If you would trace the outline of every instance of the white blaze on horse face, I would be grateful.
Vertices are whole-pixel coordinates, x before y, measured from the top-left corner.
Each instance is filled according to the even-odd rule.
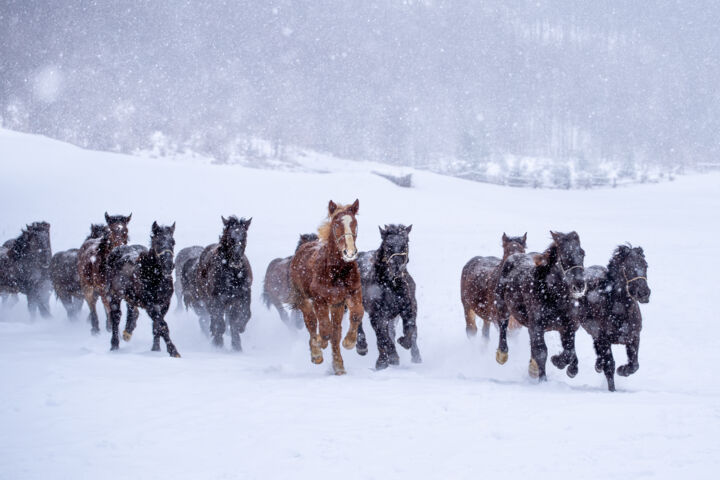
[[[353,261],[357,258],[357,249],[355,245],[353,233],[351,226],[352,218],[350,215],[344,215],[341,220],[343,224],[344,228],[344,232],[345,248],[342,253],[343,259],[348,262]]]

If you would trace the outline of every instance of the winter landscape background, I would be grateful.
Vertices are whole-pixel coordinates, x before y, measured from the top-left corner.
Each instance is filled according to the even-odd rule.
[[[194,152],[218,161],[260,166],[294,166],[293,145],[345,158],[410,166],[501,184],[570,188],[666,179],[688,169],[717,168],[720,149],[719,34],[720,4],[712,0],[631,2],[615,0],[596,2],[414,0],[348,1],[177,1],[159,2],[5,0],[0,9],[0,126],[42,134],[91,148],[123,152],[150,150],[166,154]]]

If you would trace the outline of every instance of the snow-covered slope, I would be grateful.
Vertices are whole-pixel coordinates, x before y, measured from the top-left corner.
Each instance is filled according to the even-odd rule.
[[[54,319],[30,321],[23,302],[0,313],[0,478],[356,478],[678,478],[714,478],[720,463],[720,398],[717,297],[720,262],[717,251],[720,175],[688,176],[663,184],[584,191],[528,190],[480,184],[423,172],[414,172],[415,189],[402,189],[362,168],[323,174],[295,173],[139,158],[85,150],[44,138],[0,130],[0,240],[16,236],[27,222],[49,220],[54,251],[78,247],[92,223],[102,221],[103,213],[133,213],[130,242],[147,244],[152,222],[177,223],[177,247],[215,242],[221,228],[220,215],[253,216],[247,253],[255,272],[253,315],[243,340],[243,354],[213,350],[191,313],[171,311],[168,321],[182,360],[151,352],[150,322],[143,312],[133,341],[110,354],[108,334],[92,337],[85,321],[69,323],[59,303],[52,303]],[[638,373],[628,378],[617,377],[618,393],[608,394],[603,376],[594,372],[591,341],[583,331],[577,334],[581,373],[573,380],[549,365],[549,382],[539,385],[527,378],[528,340],[525,331],[510,340],[510,362],[500,367],[494,360],[496,332],[489,343],[467,341],[459,295],[459,273],[465,261],[477,254],[500,254],[500,234],[527,234],[531,250],[546,248],[550,229],[578,231],[587,254],[586,265],[606,264],[615,245],[628,241],[644,247],[649,264],[650,304],[643,306],[644,324]],[[260,301],[262,279],[269,260],[292,253],[298,233],[312,231],[323,218],[328,199],[346,202],[360,198],[359,248],[372,249],[379,244],[378,224],[413,223],[409,268],[418,284],[420,346],[425,363],[414,366],[401,348],[401,367],[374,372],[374,336],[370,333],[371,352],[366,358],[343,350],[348,376],[331,376],[329,364],[311,365],[305,331],[291,332]],[[547,335],[550,352],[560,349],[557,335]],[[625,361],[624,350],[614,350],[619,364]]]

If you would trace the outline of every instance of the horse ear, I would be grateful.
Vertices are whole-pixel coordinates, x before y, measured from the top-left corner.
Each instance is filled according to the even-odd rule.
[[[359,199],[356,199],[351,206],[350,210],[354,214],[352,215],[356,215],[358,213],[359,207]]]
[[[152,225],[152,231],[153,233],[157,233],[159,229],[159,227],[156,221],[154,221]]]
[[[328,206],[329,217],[330,216],[332,216],[337,209],[337,205],[334,201],[330,200]]]
[[[503,232],[502,238],[503,244],[507,242],[510,239],[507,236],[505,232]]]
[[[525,232],[524,236],[523,234],[522,240],[523,246],[526,246],[527,234],[527,232]]]
[[[381,237],[382,238],[384,239],[386,234],[386,231],[382,228],[384,227],[379,226],[378,227]]]
[[[227,225],[228,224],[228,220],[223,216],[221,216],[222,221],[224,225]]]
[[[110,223],[110,217],[106,211],[105,213],[105,219],[107,223]]]
[[[552,237],[554,241],[558,241],[560,238],[560,233],[554,231],[550,231]]]
[[[406,233],[410,234],[409,233],[411,232],[413,225],[411,224],[405,228]]]
[[[176,225],[176,221],[175,223],[174,221],[170,228],[172,234],[174,234]]]
[[[132,212],[129,216],[125,217],[125,223],[129,223],[132,217]]]
[[[252,220],[252,217],[248,218],[250,219],[245,220],[244,224],[246,228],[249,228],[250,225]]]
[[[637,250],[639,254],[644,255],[644,251],[642,247],[636,247],[636,251]]]

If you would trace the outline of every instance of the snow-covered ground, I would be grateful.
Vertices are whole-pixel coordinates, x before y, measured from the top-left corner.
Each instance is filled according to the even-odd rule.
[[[52,300],[54,318],[30,320],[24,302],[0,313],[0,478],[130,478],[134,479],[327,478],[715,478],[720,464],[720,364],[718,298],[720,260],[717,251],[720,175],[684,176],[667,183],[585,191],[527,190],[482,184],[414,171],[415,189],[402,189],[362,168],[318,175],[133,157],[88,151],[45,138],[0,130],[0,240],[16,236],[25,224],[38,219],[50,222],[54,252],[79,246],[93,222],[102,222],[103,213],[133,213],[130,242],[148,244],[151,222],[177,223],[177,247],[214,242],[221,231],[221,215],[253,216],[247,253],[255,272],[253,315],[243,340],[245,352],[215,351],[201,332],[193,314],[172,308],[167,320],[182,359],[151,351],[149,318],[142,313],[134,338],[110,354],[108,333],[92,338],[86,321],[69,322],[60,304]],[[587,254],[586,265],[606,264],[615,245],[628,241],[644,247],[649,264],[650,303],[642,307],[644,318],[639,371],[629,378],[617,377],[618,393],[607,393],[604,376],[594,372],[591,341],[583,331],[577,334],[580,374],[572,380],[549,364],[549,382],[539,385],[527,378],[528,340],[524,331],[510,340],[510,360],[503,366],[495,364],[496,331],[489,342],[467,340],[459,297],[459,272],[470,256],[500,254],[500,234],[527,234],[530,250],[543,250],[550,241],[549,230],[578,230]],[[425,363],[411,365],[408,352],[400,349],[401,367],[373,372],[376,351],[369,323],[371,351],[367,357],[343,350],[348,376],[334,377],[329,364],[311,365],[305,331],[290,332],[260,301],[262,279],[269,260],[292,253],[298,233],[312,231],[323,218],[328,200],[347,202],[360,198],[359,247],[364,250],[379,245],[378,224],[413,223],[409,268],[418,283],[419,343]],[[559,337],[548,334],[549,351],[559,350]],[[615,349],[618,364],[626,362],[623,349]]]

